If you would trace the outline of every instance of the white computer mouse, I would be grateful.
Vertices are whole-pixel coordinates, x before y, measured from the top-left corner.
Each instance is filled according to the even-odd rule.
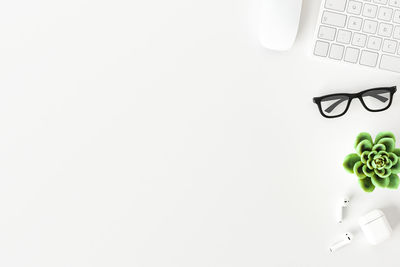
[[[302,0],[261,0],[260,13],[260,17],[259,38],[262,45],[266,48],[279,51],[285,51],[290,49],[294,43],[297,35],[302,5]]]

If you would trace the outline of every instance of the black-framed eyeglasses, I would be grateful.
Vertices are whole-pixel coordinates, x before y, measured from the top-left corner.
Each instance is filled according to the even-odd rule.
[[[336,118],[344,115],[348,110],[352,100],[355,98],[358,98],[364,107],[366,109],[371,112],[378,112],[383,111],[387,109],[391,106],[394,93],[397,91],[397,86],[391,87],[384,87],[369,89],[358,93],[352,94],[343,93],[326,95],[326,96],[317,97],[313,98],[313,102],[317,104],[321,115],[327,118]]]

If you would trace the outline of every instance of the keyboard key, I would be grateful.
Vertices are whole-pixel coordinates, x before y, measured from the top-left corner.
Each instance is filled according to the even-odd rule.
[[[375,0],[372,2],[379,4],[386,5],[388,1],[389,0]]]
[[[360,31],[358,30],[361,30],[362,25],[362,21],[363,21],[361,18],[357,17],[350,17],[348,23],[348,29]]]
[[[353,34],[349,31],[343,30],[339,30],[337,36],[337,42],[347,44],[349,44],[351,40],[351,35]]]
[[[386,21],[390,21],[392,19],[393,11],[391,8],[384,7],[380,7],[378,14],[378,19],[380,19]]]
[[[352,45],[354,45],[360,47],[364,47],[366,43],[367,36],[364,34],[356,33],[355,32],[353,36]]]
[[[380,68],[386,70],[394,71],[396,72],[400,72],[400,57],[396,57],[387,55],[382,55],[380,64]]]
[[[375,67],[377,63],[378,57],[378,53],[367,51],[365,50],[361,52],[360,63],[362,65],[368,66],[371,67]]]
[[[357,63],[359,55],[359,51],[361,50],[355,48],[349,47],[347,47],[346,49],[345,58],[344,56],[344,61],[352,63]]]
[[[386,37],[390,37],[392,33],[393,27],[393,25],[384,23],[381,23],[379,26],[378,35]]]
[[[320,41],[317,41],[315,45],[314,52],[314,54],[318,56],[325,57],[328,55],[329,45],[329,43]]]
[[[344,51],[344,46],[333,44],[332,45],[330,51],[329,57],[333,59],[340,60],[342,59]]]
[[[397,43],[396,41],[390,40],[385,39],[383,43],[382,50],[383,52],[395,54],[396,53]]]
[[[400,40],[400,26],[395,26],[393,33],[393,38]]]
[[[342,14],[335,13],[326,11],[325,10],[322,16],[322,23],[325,24],[338,27],[344,27],[346,22],[347,16]]]
[[[393,22],[398,23],[400,23],[400,10],[395,10],[393,20]]]
[[[368,39],[367,48],[370,49],[376,50],[380,50],[382,41],[382,39],[378,37],[372,36],[371,35]]]
[[[355,1],[349,1],[349,3],[348,7],[347,12],[351,14],[355,14],[357,15],[361,14],[362,4],[361,2]]]
[[[389,5],[393,7],[400,7],[400,0],[389,0]]]
[[[378,24],[378,22],[369,20],[365,20],[363,28],[363,32],[371,34],[375,34],[377,30]]]
[[[363,16],[371,18],[375,18],[375,17],[377,13],[378,7],[375,5],[369,4],[365,4],[363,11]]]
[[[336,31],[336,29],[334,28],[324,26],[320,26],[320,28],[318,34],[318,38],[333,41],[335,39]]]
[[[346,0],[326,0],[325,5],[326,8],[329,9],[343,12],[344,11],[345,11],[346,4]]]

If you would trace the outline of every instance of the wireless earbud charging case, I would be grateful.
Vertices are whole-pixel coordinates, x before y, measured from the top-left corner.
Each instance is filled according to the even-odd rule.
[[[390,237],[392,232],[392,229],[385,215],[382,211],[377,209],[370,212],[359,219],[359,223],[362,230],[363,231],[368,242],[374,245],[378,244],[382,242]]]

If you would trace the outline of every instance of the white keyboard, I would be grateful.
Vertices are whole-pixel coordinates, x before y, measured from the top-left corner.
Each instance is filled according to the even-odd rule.
[[[317,57],[346,62],[350,64],[356,64],[369,67],[392,71],[400,73],[400,0],[322,0],[322,3],[317,27],[316,29],[313,54]]]

